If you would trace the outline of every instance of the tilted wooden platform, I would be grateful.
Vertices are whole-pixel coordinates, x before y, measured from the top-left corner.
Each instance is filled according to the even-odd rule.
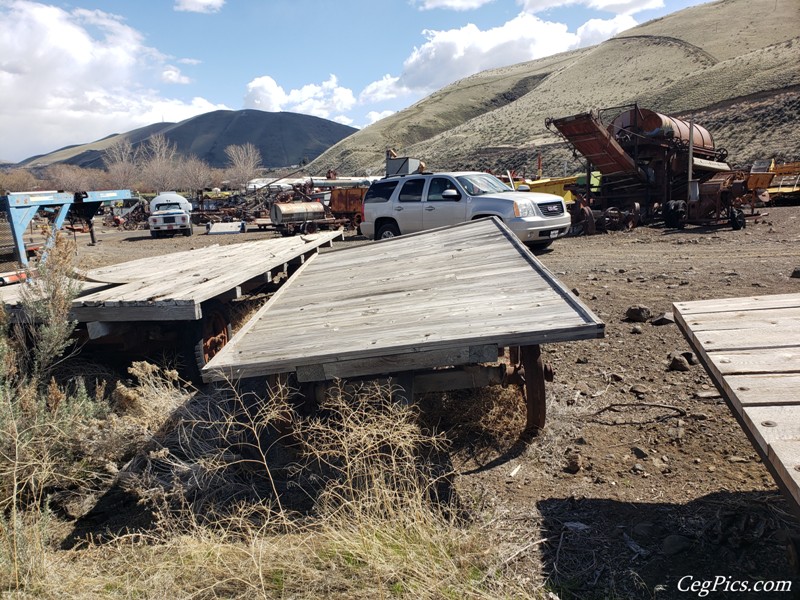
[[[292,372],[303,382],[401,372],[444,366],[497,361],[498,349],[507,346],[534,346],[542,343],[603,337],[604,325],[582,302],[567,290],[499,220],[486,219],[325,253],[306,263],[214,358],[203,370],[206,381],[225,380]]]
[[[723,394],[731,410],[770,470],[778,484],[793,502],[795,510],[800,514],[800,294],[776,295],[676,303],[673,311],[680,329],[702,361],[715,384]]]
[[[308,235],[262,240],[224,246],[215,245],[209,247],[131,261],[82,273],[86,280],[81,293],[73,302],[71,316],[79,322],[99,321],[104,322],[165,321],[198,320],[202,317],[201,304],[208,299],[231,299],[239,296],[248,289],[267,282],[290,264],[300,264],[318,252],[318,247],[331,245],[334,240],[343,238],[341,230]],[[0,298],[11,315],[20,311],[20,286],[0,287]]]

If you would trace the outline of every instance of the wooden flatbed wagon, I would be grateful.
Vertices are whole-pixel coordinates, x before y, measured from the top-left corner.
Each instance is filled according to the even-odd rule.
[[[269,284],[279,275],[292,273],[316,253],[321,246],[331,246],[334,240],[342,239],[342,231],[330,231],[315,234],[255,241],[224,246],[214,246],[126,262],[85,272],[81,291],[72,304],[70,316],[77,321],[87,341],[112,345],[123,350],[154,341],[178,342],[186,357],[187,376],[199,380],[199,370],[232,337],[228,303]],[[21,302],[21,286],[0,287],[0,298],[12,320],[25,319]]]
[[[454,389],[506,382],[524,383],[527,403],[527,431],[536,431],[545,424],[545,368],[541,357],[540,344],[604,337],[604,324],[577,298],[562,285],[501,222],[495,219],[485,219],[329,252],[310,259],[202,370],[205,381],[227,381],[292,373],[302,385],[325,385],[332,380],[394,376],[410,400],[415,391]],[[511,347],[511,368],[497,360]]]

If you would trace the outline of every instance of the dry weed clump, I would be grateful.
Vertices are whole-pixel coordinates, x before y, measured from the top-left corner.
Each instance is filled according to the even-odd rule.
[[[70,554],[70,573],[57,564],[48,584],[63,590],[85,585],[84,597],[145,595],[217,597],[360,598],[375,595],[422,598],[493,598],[510,585],[499,580],[491,566],[500,562],[477,528],[459,519],[451,491],[443,437],[422,431],[416,409],[397,401],[387,385],[333,386],[314,417],[302,417],[294,404],[293,390],[284,385],[274,386],[266,400],[253,393],[199,394],[179,410],[168,426],[121,473],[120,481],[157,509],[159,525],[152,531],[120,538]],[[528,596],[514,586],[512,596]]]
[[[4,589],[24,589],[42,575],[47,547],[51,536],[49,498],[54,489],[76,486],[92,477],[92,467],[75,454],[74,439],[82,424],[103,413],[103,407],[87,394],[84,387],[78,386],[69,394],[52,377],[53,370],[69,346],[74,324],[69,321],[69,310],[78,285],[71,277],[73,248],[62,239],[57,239],[55,245],[49,249],[46,261],[39,261],[37,276],[21,288],[24,321],[11,323],[5,313],[0,324],[0,585]]]

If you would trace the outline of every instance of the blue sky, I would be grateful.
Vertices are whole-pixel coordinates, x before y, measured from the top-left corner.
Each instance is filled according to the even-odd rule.
[[[248,108],[309,114],[361,128],[409,105],[452,82],[482,70],[516,63],[598,43],[642,22],[703,2],[699,0],[52,0],[47,2],[0,0],[0,159],[17,161],[71,144],[80,144],[160,121],[176,122],[211,110]]]

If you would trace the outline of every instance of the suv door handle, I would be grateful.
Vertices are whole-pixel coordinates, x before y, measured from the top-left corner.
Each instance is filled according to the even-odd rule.
[[[426,209],[424,210],[429,211],[434,211],[435,209],[435,207],[433,206],[428,206],[424,208]]]
[[[397,211],[402,211],[403,209],[403,207],[401,206],[398,206],[394,207],[394,210]]]

